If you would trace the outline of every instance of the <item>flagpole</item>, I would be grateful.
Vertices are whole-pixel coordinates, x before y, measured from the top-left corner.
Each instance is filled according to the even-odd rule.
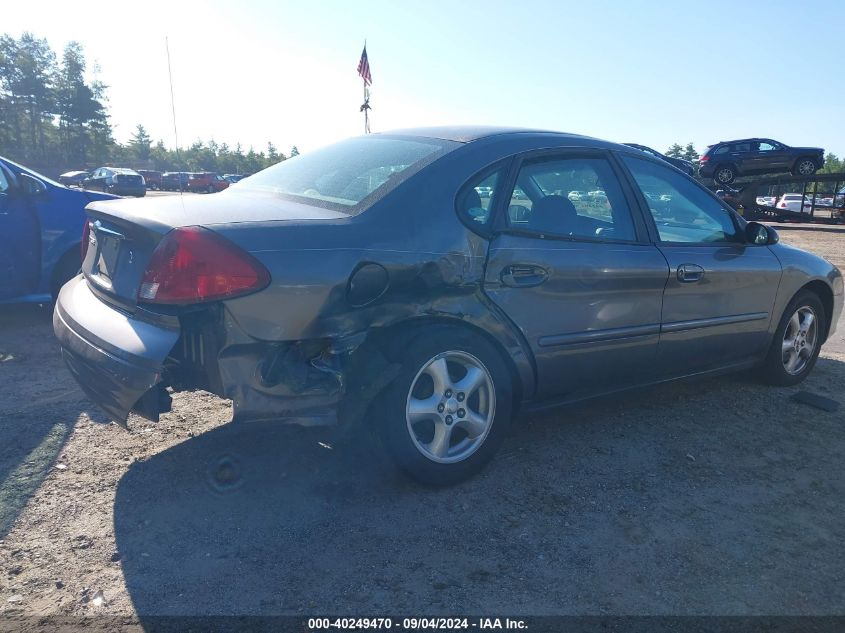
[[[366,51],[366,39],[358,67],[358,74],[362,77],[363,85],[364,101],[360,109],[364,114],[364,134],[370,134],[369,115],[369,96],[368,83],[371,82],[371,76],[369,68],[369,64]]]
[[[366,79],[363,80],[364,102],[364,108],[365,122],[364,133],[367,134],[369,133],[368,110],[368,93]]]

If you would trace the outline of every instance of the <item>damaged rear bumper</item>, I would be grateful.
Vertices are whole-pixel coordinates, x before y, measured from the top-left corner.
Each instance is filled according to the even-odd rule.
[[[202,389],[233,401],[233,421],[275,420],[307,426],[333,424],[358,419],[364,412],[368,401],[398,373],[398,367],[388,362],[380,353],[354,354],[367,338],[365,332],[329,339],[279,342],[261,341],[247,335],[223,304],[157,320],[155,314],[146,320],[118,309],[98,298],[82,275],[62,287],[52,318],[65,362],[86,395],[114,421],[124,426],[131,411],[157,422],[159,413],[170,411],[170,398],[164,387],[179,391]]]
[[[162,380],[162,364],[181,335],[178,324],[169,327],[140,320],[114,308],[101,300],[93,293],[84,277],[80,276],[65,284],[57,300],[53,317],[54,331],[61,345],[63,358],[74,377],[87,396],[116,422],[124,426],[129,413],[142,397]]]

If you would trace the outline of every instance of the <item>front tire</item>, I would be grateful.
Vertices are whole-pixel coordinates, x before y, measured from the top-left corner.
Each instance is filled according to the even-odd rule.
[[[510,427],[513,403],[513,388],[510,374],[498,350],[483,338],[463,329],[449,326],[439,326],[420,331],[403,347],[398,360],[402,367],[398,376],[371,404],[384,444],[399,467],[416,480],[431,485],[450,485],[466,479],[481,470],[499,448]]]
[[[813,159],[803,158],[797,161],[793,170],[793,175],[798,176],[811,176],[817,171],[817,167]]]
[[[763,364],[763,377],[767,383],[780,386],[790,386],[802,382],[812,370],[817,360],[821,347],[826,320],[824,307],[816,293],[803,289],[794,297],[785,310],[775,334],[768,354]]]

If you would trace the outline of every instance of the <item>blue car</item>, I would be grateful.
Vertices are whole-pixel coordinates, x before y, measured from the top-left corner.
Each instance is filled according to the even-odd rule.
[[[56,297],[61,286],[76,274],[80,266],[80,243],[85,219],[84,208],[89,202],[117,198],[110,194],[72,189],[0,156],[0,303],[23,302],[47,302]]]

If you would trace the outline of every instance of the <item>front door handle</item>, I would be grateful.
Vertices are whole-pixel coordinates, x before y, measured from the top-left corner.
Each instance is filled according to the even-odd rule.
[[[548,271],[542,267],[531,264],[513,264],[505,267],[502,271],[500,277],[503,284],[512,287],[532,287],[540,285],[546,281],[548,277]]]
[[[704,268],[695,264],[683,264],[678,266],[677,271],[677,277],[680,282],[685,283],[691,283],[700,281],[704,275]]]

